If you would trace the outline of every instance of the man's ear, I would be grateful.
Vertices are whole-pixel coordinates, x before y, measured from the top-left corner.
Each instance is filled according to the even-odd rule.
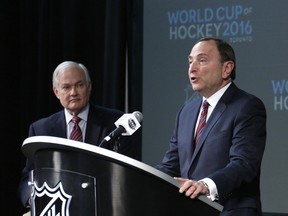
[[[227,79],[229,77],[231,73],[234,68],[234,62],[232,61],[228,61],[224,62],[223,66],[223,70],[222,75],[223,79]]]
[[[59,93],[57,88],[55,87],[53,87],[53,91],[56,97],[59,99]]]

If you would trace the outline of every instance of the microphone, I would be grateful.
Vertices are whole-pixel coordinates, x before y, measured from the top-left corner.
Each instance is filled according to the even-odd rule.
[[[143,118],[143,114],[142,113],[138,111],[134,111],[133,113],[124,114],[113,124],[115,124],[117,128],[111,132],[108,136],[105,137],[99,145],[100,148],[104,143],[105,143],[110,141],[118,137],[122,134],[124,136],[132,135],[133,133],[141,127],[140,122],[141,122]]]

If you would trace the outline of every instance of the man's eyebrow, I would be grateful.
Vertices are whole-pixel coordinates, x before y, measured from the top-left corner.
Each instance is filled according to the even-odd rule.
[[[197,54],[196,59],[197,57],[208,56],[208,54],[204,53],[201,53]],[[194,58],[190,55],[188,55],[188,59],[191,59]]]

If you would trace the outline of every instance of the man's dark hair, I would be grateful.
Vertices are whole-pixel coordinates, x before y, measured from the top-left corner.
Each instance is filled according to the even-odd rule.
[[[216,42],[217,48],[220,54],[221,58],[221,62],[223,63],[227,61],[233,61],[234,63],[234,67],[232,71],[231,72],[230,76],[233,81],[236,77],[236,59],[234,50],[231,45],[226,42],[223,40],[218,38],[212,37],[204,37],[206,38],[202,38],[196,43],[203,41],[208,41],[212,40]]]

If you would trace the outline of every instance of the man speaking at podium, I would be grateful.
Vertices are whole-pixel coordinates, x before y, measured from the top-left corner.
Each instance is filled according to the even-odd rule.
[[[263,102],[258,98],[240,89],[234,84],[236,65],[234,50],[229,44],[220,39],[214,38],[203,38],[195,44],[188,57],[189,65],[188,74],[193,90],[201,94],[200,99],[195,99],[183,106],[177,115],[175,128],[170,141],[170,148],[157,168],[174,177],[181,182],[180,192],[193,199],[200,194],[208,196],[211,200],[219,202],[224,208],[220,215],[225,216],[261,216],[260,185],[260,169],[266,141],[266,112]]]
[[[99,145],[104,138],[106,136],[115,129],[114,122],[124,114],[122,111],[93,105],[89,102],[90,95],[92,87],[91,80],[87,68],[82,64],[70,61],[65,61],[57,66],[53,74],[53,90],[55,95],[59,100],[64,109],[46,118],[41,119],[31,124],[29,130],[29,137],[34,136],[52,136],[71,139],[95,145]],[[19,185],[19,194],[21,201],[24,206],[29,206],[29,199],[31,195],[31,188],[28,184],[29,178],[29,173],[33,168],[33,161],[27,160],[26,165],[22,172],[22,178]],[[119,142],[117,152],[131,157],[135,157],[128,138],[120,137],[118,141]],[[112,150],[115,146],[113,142],[106,142],[102,147]]]

